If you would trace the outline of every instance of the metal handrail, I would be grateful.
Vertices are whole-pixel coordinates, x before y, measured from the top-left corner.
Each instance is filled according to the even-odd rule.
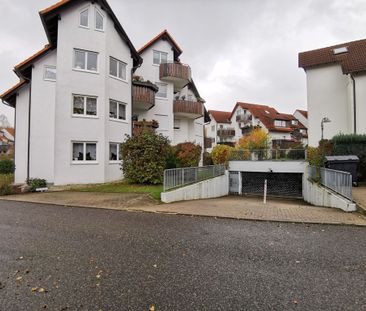
[[[307,149],[257,149],[253,150],[247,149],[240,149],[232,151],[229,157],[229,161],[264,161],[268,160],[273,161],[285,161],[306,160],[307,158]]]

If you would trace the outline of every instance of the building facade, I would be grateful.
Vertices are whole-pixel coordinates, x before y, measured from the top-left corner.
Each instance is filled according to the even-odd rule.
[[[330,139],[334,136],[341,133],[346,134],[366,134],[366,124],[363,119],[366,114],[366,60],[364,56],[366,52],[366,41],[365,39],[300,53],[299,56],[299,67],[303,68],[306,72],[307,94],[307,100],[309,116],[309,146],[317,146],[322,136],[322,121],[325,117],[330,121],[323,125],[323,135],[324,139]]]
[[[4,103],[16,108],[15,127],[15,183],[24,183],[27,178],[43,178],[54,185],[93,183],[102,183],[121,179],[122,175],[119,147],[127,135],[133,135],[133,119],[157,119],[160,132],[170,138],[172,142],[185,141],[203,142],[203,125],[194,129],[187,128],[188,120],[193,124],[198,124],[197,118],[202,117],[201,110],[192,111],[184,105],[181,112],[175,105],[174,95],[189,96],[198,101],[198,92],[194,92],[195,87],[191,78],[183,85],[167,80],[165,89],[144,81],[135,81],[134,75],[143,62],[141,55],[146,57],[145,70],[139,69],[147,79],[159,83],[159,66],[153,66],[153,50],[147,50],[145,54],[137,52],[112,10],[106,1],[69,0],[60,2],[40,12],[41,17],[49,43],[40,51],[15,67],[15,71],[21,82],[0,96]],[[176,120],[182,120],[179,127],[187,136],[175,135]],[[165,92],[167,98],[161,100],[158,96]],[[197,111],[194,119],[191,115]]]
[[[230,118],[231,112],[211,110],[208,111],[211,122],[207,123],[206,130],[206,136],[209,141],[209,148],[206,148],[208,152],[212,151],[212,148],[219,144],[222,144],[234,146],[235,144],[235,128],[231,124]]]

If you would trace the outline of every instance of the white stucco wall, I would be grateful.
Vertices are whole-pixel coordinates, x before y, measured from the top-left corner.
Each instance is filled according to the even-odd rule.
[[[304,173],[306,168],[307,162],[303,161],[229,161],[229,171],[259,172],[263,172],[284,173]]]
[[[15,126],[15,173],[14,180],[16,184],[20,184],[25,183],[27,176],[27,171],[28,141],[28,128],[29,94],[29,90],[30,86],[26,84],[19,92],[19,94],[16,99]]]
[[[366,134],[366,124],[365,120],[366,114],[366,74],[362,74],[362,75],[355,76],[356,86],[356,132],[359,134]],[[353,101],[352,100],[351,105],[353,105]]]
[[[303,116],[303,114],[302,114],[298,111],[296,110],[293,115],[294,115],[294,117],[300,121],[305,127],[308,127],[308,119]]]
[[[348,86],[350,82],[349,78],[343,74],[340,65],[329,65],[306,70],[307,82],[307,92],[309,132],[309,146],[317,146],[321,136],[321,121],[323,117],[327,117],[333,122],[324,124],[324,139],[330,139],[335,135],[339,133],[352,133],[352,125],[350,120],[352,120],[352,111],[349,102],[349,93]]]
[[[55,124],[56,82],[45,80],[44,75],[45,66],[56,66],[57,56],[57,51],[55,50],[42,58],[33,65],[32,74],[32,91],[31,114],[30,145],[30,178],[40,178],[45,179],[50,183],[54,183],[54,150]]]

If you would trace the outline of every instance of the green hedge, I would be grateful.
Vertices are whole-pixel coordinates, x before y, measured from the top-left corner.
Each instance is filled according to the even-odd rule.
[[[360,181],[366,181],[366,135],[354,134],[345,135],[340,133],[332,138],[333,150],[333,155],[354,155],[358,156],[360,160],[358,168],[358,175]]]
[[[13,161],[9,159],[4,159],[0,160],[0,174],[13,174],[15,170],[15,166]]]

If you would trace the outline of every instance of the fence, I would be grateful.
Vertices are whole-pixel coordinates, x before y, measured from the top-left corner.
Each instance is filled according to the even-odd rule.
[[[308,174],[310,179],[321,183],[324,186],[343,196],[348,199],[352,200],[352,175],[347,172],[340,171],[319,167],[309,166],[308,170]]]
[[[202,181],[208,179],[223,175],[225,174],[225,166],[221,165],[214,166],[194,167],[183,168],[169,169],[164,171],[164,191],[175,188],[194,183]]]
[[[231,152],[229,159],[231,161],[262,161],[269,160],[273,161],[296,160],[305,160],[307,157],[307,151],[304,149],[260,149],[258,150],[236,150]]]

